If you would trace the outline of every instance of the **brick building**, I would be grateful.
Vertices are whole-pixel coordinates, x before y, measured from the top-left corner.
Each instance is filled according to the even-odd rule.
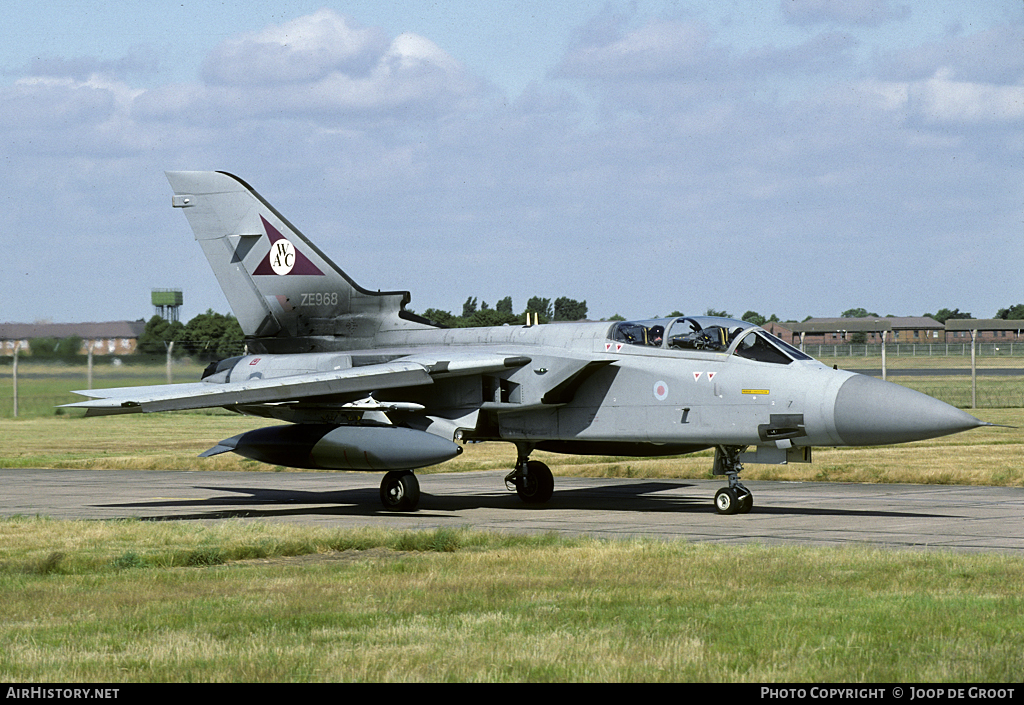
[[[139,338],[145,330],[145,320],[133,321],[94,322],[86,323],[0,323],[0,355],[13,356],[16,345],[22,353],[30,353],[30,340],[38,338],[65,338],[77,336],[82,339],[81,353],[86,355],[91,344],[93,348],[93,353],[98,355],[115,354],[129,354],[135,351]]]
[[[977,331],[977,343],[1024,342],[1024,320],[982,319],[951,319],[946,321],[944,342],[953,343],[971,343],[971,331]]]
[[[857,343],[880,344],[884,340],[889,343],[945,343],[945,326],[930,317],[866,317],[861,318],[811,318],[799,323],[790,322],[778,324],[778,331],[773,333],[794,345],[843,344],[854,342],[854,335],[858,336]]]

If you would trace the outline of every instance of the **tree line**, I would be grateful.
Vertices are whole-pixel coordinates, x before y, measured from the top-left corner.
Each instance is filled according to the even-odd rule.
[[[171,322],[156,314],[148,321],[137,345],[137,352],[164,356],[173,341],[172,355],[176,357],[188,356],[203,360],[215,360],[243,353],[244,335],[235,316],[220,314],[209,309],[183,325],[180,321]],[[534,297],[528,300],[525,310],[518,314],[513,313],[512,297],[507,295],[493,307],[473,296],[467,299],[459,316],[437,308],[428,309],[419,315],[436,324],[447,327],[478,327],[525,324],[527,315],[536,316],[540,322],[581,320],[587,318],[587,303],[566,297],[550,298]],[[70,344],[61,343],[61,349],[70,349]],[[79,340],[73,350],[78,351]]]
[[[932,318],[943,325],[947,320],[956,319],[974,319],[970,312],[962,312],[957,308],[953,309],[943,308],[934,313],[923,313],[922,317]],[[1024,303],[999,309],[993,318],[1005,320],[1024,320]],[[840,314],[839,318],[894,318],[896,314],[888,314],[881,316],[864,308],[852,308],[844,311]],[[755,311],[749,310],[740,319],[761,326],[770,322],[783,322],[777,315],[771,314],[768,318]],[[706,309],[705,315],[710,316],[733,318],[733,315],[725,310]],[[682,312],[675,311],[667,317],[683,316]],[[814,316],[806,316],[803,321],[810,320]],[[786,322],[796,322],[792,319]]]
[[[206,361],[211,361],[242,354],[244,347],[244,334],[235,316],[221,314],[209,309],[204,313],[197,315],[186,324],[176,321],[171,322],[155,314],[146,324],[145,330],[138,340],[137,351],[145,354],[166,355],[173,341],[172,355],[176,357],[188,356]]]
[[[435,308],[429,308],[419,315],[438,325],[451,328],[464,327],[480,327],[510,325],[525,325],[528,313],[532,321],[535,316],[541,323],[553,321],[576,321],[586,319],[588,314],[586,301],[579,301],[566,297],[560,297],[553,300],[549,298],[533,297],[528,300],[524,310],[517,314],[513,312],[512,296],[508,296],[498,301],[493,308],[485,301],[478,303],[478,297],[469,296],[463,305],[461,315],[456,315],[451,312]]]

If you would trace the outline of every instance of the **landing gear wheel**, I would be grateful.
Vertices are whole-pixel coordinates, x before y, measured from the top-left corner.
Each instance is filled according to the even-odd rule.
[[[420,492],[417,477],[410,471],[390,471],[384,477],[380,486],[380,498],[385,509],[392,511],[414,511],[418,503]]]
[[[753,505],[753,497],[751,492],[747,491],[745,495],[739,499],[739,504],[738,513],[743,514],[749,513]]]
[[[740,514],[748,513],[753,507],[753,495],[739,480],[739,476],[743,469],[740,457],[746,446],[727,446],[723,445],[716,448],[713,470],[713,475],[727,475],[729,485],[716,493],[714,501],[717,513],[725,515]]]
[[[539,504],[547,502],[552,495],[554,486],[553,476],[549,468],[544,463],[537,461],[528,461],[527,466],[527,473],[525,477],[515,477],[516,492],[522,501],[532,504]]]
[[[717,512],[724,515],[731,515],[739,512],[741,503],[736,490],[730,487],[726,487],[718,490],[714,501]]]

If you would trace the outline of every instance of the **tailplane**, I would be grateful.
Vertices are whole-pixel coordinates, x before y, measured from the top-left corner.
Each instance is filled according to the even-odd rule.
[[[405,291],[371,292],[359,286],[244,181],[226,172],[165,172],[174,192],[172,204],[183,210],[254,353],[349,349],[365,345],[382,329],[430,327],[427,322],[403,310],[411,295]]]

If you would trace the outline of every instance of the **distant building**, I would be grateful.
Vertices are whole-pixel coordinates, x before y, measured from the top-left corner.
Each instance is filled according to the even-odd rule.
[[[869,344],[879,344],[883,342],[883,333],[886,343],[936,343],[945,342],[945,326],[930,317],[865,317],[863,318],[811,318],[799,323],[784,323],[776,334],[781,338],[784,331],[789,330],[789,336],[783,339],[795,345],[807,344],[814,345],[823,344],[830,345],[852,343],[854,335],[864,334],[860,341]]]
[[[13,356],[16,347],[23,353],[30,353],[30,340],[36,338],[65,338],[77,336],[82,339],[81,353],[86,355],[91,344],[93,348],[93,353],[98,355],[117,354],[130,354],[135,351],[139,338],[145,330],[146,321],[123,321],[80,323],[0,323],[0,355]]]
[[[971,343],[971,331],[977,331],[977,343],[1024,342],[1024,320],[982,319],[948,319],[945,325],[945,342],[952,343]]]
[[[762,328],[783,341],[790,342],[793,334],[792,327],[796,323],[792,321],[783,322],[775,321],[770,321],[763,324]]]

